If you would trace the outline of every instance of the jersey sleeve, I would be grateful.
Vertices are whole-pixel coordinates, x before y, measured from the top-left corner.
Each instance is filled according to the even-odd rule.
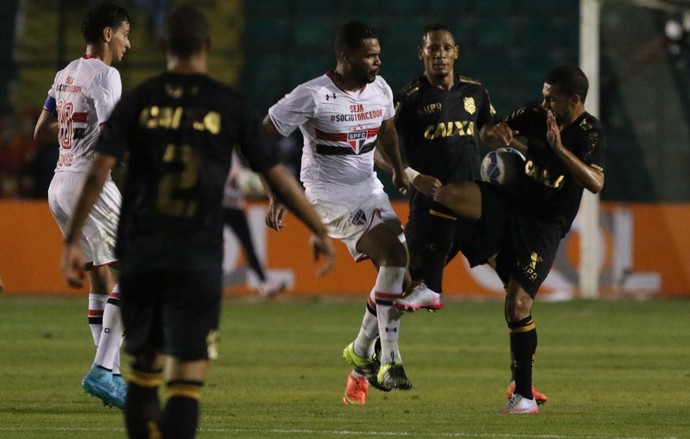
[[[94,77],[91,89],[91,97],[93,100],[96,111],[99,125],[107,121],[121,96],[122,90],[121,80],[119,72],[114,68],[108,68]]]
[[[310,89],[303,84],[296,87],[293,91],[286,95],[275,104],[269,108],[268,114],[277,130],[282,136],[287,137],[300,125],[304,123],[313,116],[315,107],[315,101]]]
[[[116,105],[98,137],[98,139],[95,150],[99,153],[116,157],[119,161],[123,159],[127,145],[129,145],[129,137],[134,130],[134,124],[140,112],[137,105],[135,92],[130,92],[124,96]]]
[[[585,139],[586,143],[583,156],[581,158],[583,162],[601,171],[604,171],[605,165],[605,155],[607,143],[607,140],[603,129],[591,129],[585,133],[586,137]]]
[[[477,129],[481,129],[486,123],[496,122],[496,112],[491,102],[489,94],[486,88],[482,87],[482,103],[479,109],[477,120]]]

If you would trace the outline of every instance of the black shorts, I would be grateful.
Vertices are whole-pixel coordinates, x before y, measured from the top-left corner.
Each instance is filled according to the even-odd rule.
[[[208,358],[207,337],[218,329],[222,294],[222,270],[162,270],[154,271],[132,270],[123,270],[120,275],[121,307],[126,338],[125,349],[129,354],[136,355],[149,349],[190,361]]]
[[[489,183],[480,182],[482,209],[480,222],[482,246],[487,253],[497,253],[496,270],[503,283],[507,285],[511,276],[533,299],[549,273],[554,263],[559,245],[563,235],[561,226],[530,214],[530,212],[511,205],[498,189]]]
[[[411,201],[410,211],[407,223],[405,227],[405,234],[410,254],[410,270],[413,278],[417,278],[414,273],[422,270],[423,255],[432,247],[446,255],[446,265],[461,251],[473,266],[484,263],[487,256],[482,257],[479,235],[478,222],[459,218],[451,211],[430,198],[417,193]]]

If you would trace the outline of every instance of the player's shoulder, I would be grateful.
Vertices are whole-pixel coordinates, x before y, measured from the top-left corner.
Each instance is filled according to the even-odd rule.
[[[527,103],[513,111],[509,117],[514,118],[520,116],[546,118],[546,110],[542,106],[540,102],[536,101],[532,101]]]
[[[397,96],[407,98],[411,97],[419,93],[422,86],[421,78],[417,77],[398,91]]]
[[[459,84],[467,85],[482,86],[482,82],[477,79],[470,77],[462,75],[457,75],[457,80]]]
[[[586,112],[585,111],[582,118],[578,124],[578,127],[583,131],[587,133],[594,132],[603,132],[603,126],[600,120],[594,116]]]

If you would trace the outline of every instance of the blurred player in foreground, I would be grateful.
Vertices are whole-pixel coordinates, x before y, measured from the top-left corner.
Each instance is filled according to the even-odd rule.
[[[328,229],[329,236],[342,240],[356,261],[370,258],[379,270],[374,287],[370,293],[361,328],[354,342],[345,348],[343,356],[354,368],[348,379],[344,403],[349,404],[364,404],[369,383],[382,390],[409,389],[412,385],[405,373],[398,345],[400,330],[400,312],[391,305],[402,295],[408,260],[401,225],[374,170],[374,149],[390,164],[394,183],[404,194],[410,186],[400,158],[397,134],[394,123],[393,93],[385,80],[378,75],[381,64],[379,40],[374,30],[361,22],[349,22],[338,29],[335,39],[336,68],[325,74],[298,86],[269,109],[263,123],[276,139],[289,136],[298,126],[305,139],[300,176],[309,200]],[[277,230],[282,230],[284,209],[276,203],[270,203],[266,224]],[[379,332],[381,336],[380,366],[374,354],[374,346]]]
[[[510,332],[510,346],[515,386],[509,401],[499,412],[510,414],[538,414],[538,406],[532,390],[532,368],[537,346],[537,333],[531,310],[535,296],[552,267],[560,241],[569,230],[578,210],[584,188],[595,194],[602,190],[604,182],[605,135],[600,121],[585,111],[584,104],[588,90],[588,79],[577,66],[563,65],[552,70],[546,77],[542,88],[543,102],[520,107],[493,131],[488,143],[494,147],[511,146],[521,151],[526,157],[524,167],[513,185],[502,186],[484,182],[469,182],[444,185],[436,191],[434,199],[449,208],[460,217],[477,221],[482,231],[481,238],[486,257],[496,254],[496,271],[506,287],[505,316]],[[526,145],[514,138],[513,134],[526,138]]]
[[[127,335],[126,350],[133,358],[125,408],[125,425],[130,438],[174,437],[191,439],[196,434],[199,416],[199,403],[209,360],[215,356],[222,294],[222,202],[223,188],[231,164],[233,148],[237,145],[253,170],[261,173],[277,198],[296,214],[314,234],[311,241],[315,257],[326,257],[320,272],[328,271],[333,264],[333,248],[326,231],[306,199],[298,183],[277,159],[277,147],[263,135],[260,118],[254,116],[236,92],[207,76],[207,60],[210,43],[207,18],[191,5],[181,5],[172,10],[167,18],[162,40],[167,62],[167,72],[146,81],[122,98],[98,140],[96,155],[79,198],[66,236],[61,265],[63,274],[70,284],[81,282],[82,256],[77,237],[110,169],[128,153],[128,172],[124,183],[123,200],[116,250],[121,266],[121,293],[122,313]],[[162,408],[157,391],[164,379],[166,384],[167,402]]]
[[[129,14],[124,8],[108,3],[103,3],[88,12],[82,24],[82,31],[86,44],[85,54],[57,73],[35,128],[34,137],[39,141],[52,144],[58,139],[60,148],[58,162],[48,192],[49,207],[63,234],[67,234],[68,223],[73,215],[76,197],[83,184],[94,155],[94,146],[102,125],[107,121],[121,94],[121,82],[119,72],[110,64],[121,61],[129,47]],[[113,268],[117,261],[113,251],[122,196],[108,173],[103,189],[88,216],[78,239],[84,255],[90,284],[88,318],[97,351],[93,365],[82,381],[84,391],[101,399],[105,405],[124,408],[126,386],[120,374],[120,348],[123,338],[116,273]]]

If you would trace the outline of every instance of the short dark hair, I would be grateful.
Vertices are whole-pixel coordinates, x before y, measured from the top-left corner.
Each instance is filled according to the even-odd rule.
[[[81,30],[86,43],[96,44],[101,42],[103,29],[110,27],[117,30],[124,22],[129,22],[130,18],[127,9],[113,3],[104,2],[89,10],[83,20],[81,26]]]
[[[580,68],[574,65],[561,65],[552,70],[546,77],[544,82],[551,85],[557,85],[563,93],[570,96],[575,95],[579,95],[583,103],[585,101],[588,91],[589,84],[586,76]]]
[[[444,23],[436,22],[438,23],[432,23],[425,25],[424,30],[422,36],[422,47],[424,43],[424,39],[429,33],[434,32],[441,31],[445,31],[453,35],[453,34],[449,27]]]
[[[196,53],[200,52],[209,37],[209,23],[204,13],[196,7],[190,4],[181,4],[173,9],[169,14],[167,18],[163,29],[162,36],[163,41],[167,44],[168,49],[172,54],[183,58],[187,58]]]
[[[334,48],[337,55],[343,52],[347,52],[363,46],[363,40],[368,39],[378,39],[377,31],[376,30],[361,22],[355,21],[350,21],[339,28],[335,36]]]

